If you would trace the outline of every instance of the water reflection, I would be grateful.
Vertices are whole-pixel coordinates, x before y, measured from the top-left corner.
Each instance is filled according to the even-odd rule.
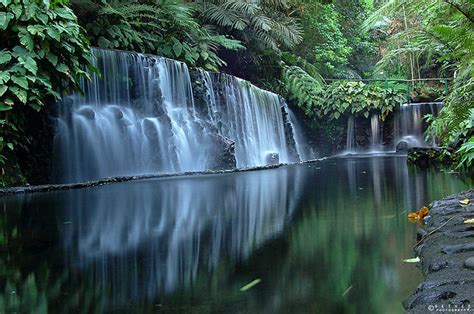
[[[109,310],[124,309],[146,311],[156,309],[156,304],[162,304],[164,310],[187,312],[241,311],[256,312],[401,312],[400,303],[416,285],[420,278],[417,268],[403,264],[400,260],[412,256],[415,226],[406,222],[406,211],[416,209],[432,200],[473,186],[448,173],[407,168],[404,157],[355,158],[351,157],[264,171],[219,175],[143,181],[78,190],[0,198],[0,204],[4,209],[0,225],[6,250],[2,252],[0,262],[9,270],[0,274],[0,280],[18,288],[16,308],[3,303],[7,310],[24,310],[22,288],[29,277],[37,278],[37,289],[46,296],[48,304],[64,311],[68,310],[67,306],[89,304],[91,310]],[[263,279],[261,285],[244,293],[238,289],[255,278]],[[49,293],[60,277],[62,295]],[[41,267],[33,262],[39,258],[43,261]],[[41,275],[46,270],[49,276]]]

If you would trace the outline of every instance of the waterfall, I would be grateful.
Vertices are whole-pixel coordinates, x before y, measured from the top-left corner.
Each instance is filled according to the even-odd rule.
[[[348,119],[347,127],[346,144],[346,152],[350,153],[354,153],[356,144],[355,137],[355,121],[354,116],[350,115]]]
[[[433,143],[426,142],[424,136],[424,128],[425,126],[423,118],[426,114],[430,114],[437,115],[443,104],[438,102],[436,103],[419,103],[402,105],[395,114],[394,133],[395,146],[405,148],[418,146],[423,147],[433,145]]]
[[[99,49],[92,49],[94,66],[100,70],[101,76],[91,73],[91,81],[81,81],[85,96],[74,93],[64,98],[58,109],[54,142],[53,180],[60,183],[76,182],[106,177],[156,173],[175,173],[258,166],[274,163],[290,161],[281,109],[282,104],[279,96],[256,87],[247,82],[227,75],[220,92],[224,97],[217,97],[217,88],[212,85],[209,73],[202,71],[209,80],[204,80],[204,84],[210,85],[207,89],[207,108],[199,108],[195,103],[189,70],[184,63],[148,55]]]
[[[303,132],[293,112],[289,109],[287,105],[285,105],[285,111],[287,111],[289,124],[293,134],[295,141],[295,148],[299,158],[302,161],[314,159],[317,157],[313,150],[306,145],[306,141],[304,138]]]
[[[375,113],[371,116],[371,121],[370,127],[371,125],[370,146],[370,150],[372,151],[376,151],[381,150],[382,146],[382,139],[380,129],[380,118],[379,114]]]
[[[277,161],[285,163],[293,161],[289,153],[288,146],[285,136],[284,121],[282,112],[287,106],[280,96],[256,87],[246,81],[224,74],[211,74],[200,69],[201,79],[206,90],[207,115],[209,120],[217,130],[219,135],[229,139],[236,143],[235,151],[237,168],[259,166]],[[293,141],[299,146],[299,140],[294,137]]]

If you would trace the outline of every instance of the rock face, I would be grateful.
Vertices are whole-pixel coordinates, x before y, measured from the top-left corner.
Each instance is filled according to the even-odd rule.
[[[227,138],[215,134],[215,140],[218,141],[218,145],[219,149],[215,153],[215,162],[213,166],[211,166],[211,170],[231,170],[236,168],[235,146],[235,142]]]
[[[467,258],[464,263],[465,268],[467,268],[473,270],[474,270],[474,257],[469,257],[471,258]]]
[[[267,164],[271,165],[275,165],[279,163],[279,154],[277,153],[268,153],[266,157],[266,160]]]
[[[428,232],[422,239],[415,248],[415,252],[421,259],[421,269],[425,276],[425,281],[418,286],[416,290],[403,304],[408,313],[427,313],[443,309],[458,309],[462,312],[474,311],[474,251],[474,233],[474,224],[465,224],[465,220],[474,218],[474,190],[461,193],[451,196],[430,205],[430,214],[432,218],[427,227]],[[468,198],[471,204],[463,206],[459,201]]]
[[[409,145],[407,141],[403,140],[402,140],[398,142],[396,146],[396,151],[398,152],[403,151],[407,151],[409,149]]]

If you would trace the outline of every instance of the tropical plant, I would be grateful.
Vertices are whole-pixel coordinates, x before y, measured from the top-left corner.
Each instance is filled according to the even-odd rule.
[[[70,9],[57,2],[51,4],[49,0],[1,0],[0,5],[0,41],[2,45],[0,52],[0,166],[5,162],[5,147],[12,151],[19,145],[26,144],[22,132],[22,116],[26,109],[19,106],[27,106],[37,111],[41,109],[48,100],[59,100],[62,92],[70,88],[80,90],[80,79],[89,77],[83,68],[90,65],[88,60],[89,54],[88,41],[83,30],[77,23],[76,17]]]
[[[277,51],[295,47],[302,39],[302,29],[296,19],[292,17],[287,1],[283,0],[261,0],[251,1],[229,0],[198,0],[200,14],[206,24],[212,25],[223,28],[227,32],[234,34],[239,39],[247,45],[261,50],[269,49]]]
[[[459,166],[467,165],[465,166],[469,167],[473,164],[474,160],[474,136],[472,136],[469,140],[465,142],[457,152],[460,156],[460,159]]]
[[[298,67],[287,67],[285,77],[291,98],[304,110],[307,115],[323,118],[336,119],[346,114],[362,115],[367,118],[371,112],[380,112],[382,121],[399,105],[405,102],[404,95],[402,91],[391,89],[386,89],[360,82],[348,81],[337,81],[328,85],[322,85],[316,80]]]
[[[429,116],[427,118],[430,124],[427,131],[427,136],[436,138],[438,143],[445,146],[465,147],[458,151],[463,154],[467,154],[471,147],[468,141],[472,136],[473,131],[474,89],[474,43],[473,39],[474,3],[468,0],[440,0],[428,1],[416,0],[412,1],[390,0],[368,19],[367,26],[374,25],[382,19],[390,21],[387,25],[392,25],[399,20],[400,27],[392,29],[387,40],[387,49],[378,66],[389,71],[393,68],[394,64],[405,64],[405,69],[413,77],[419,77],[423,72],[440,76],[454,76],[454,80],[450,87],[450,92],[443,97],[444,105],[437,117]],[[464,164],[471,159],[462,158]]]
[[[178,0],[135,1],[131,0],[105,0],[100,2],[91,0],[73,0],[71,5],[78,16],[80,22],[86,29],[93,45],[103,48],[128,50],[156,54],[167,57],[181,60],[193,66],[201,66],[209,70],[216,71],[226,63],[217,55],[219,48],[236,50],[244,48],[239,41],[215,32],[212,28],[202,28],[194,17],[195,11],[194,6]]]

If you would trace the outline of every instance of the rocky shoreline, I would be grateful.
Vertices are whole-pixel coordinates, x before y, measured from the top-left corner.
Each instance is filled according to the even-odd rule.
[[[425,281],[419,285],[413,294],[402,304],[408,313],[453,312],[474,313],[474,223],[465,223],[464,221],[474,218],[474,190],[470,190],[447,197],[431,204],[429,216],[425,218],[426,227],[417,231],[418,242],[414,248],[416,254],[421,260],[420,267],[425,277]],[[469,199],[470,204],[464,205],[459,201]]]
[[[84,182],[64,184],[29,185],[5,188],[0,188],[0,196],[4,195],[19,194],[24,194],[62,190],[77,189],[104,185],[123,182],[171,177],[190,176],[203,175],[220,174],[240,172],[264,170],[278,168],[292,164],[279,163],[269,165],[253,167],[232,169],[230,170],[220,170],[198,171],[194,172],[172,173],[148,174],[141,175],[113,177],[90,181]],[[295,163],[293,164],[300,164],[313,163],[327,159],[326,157]]]

